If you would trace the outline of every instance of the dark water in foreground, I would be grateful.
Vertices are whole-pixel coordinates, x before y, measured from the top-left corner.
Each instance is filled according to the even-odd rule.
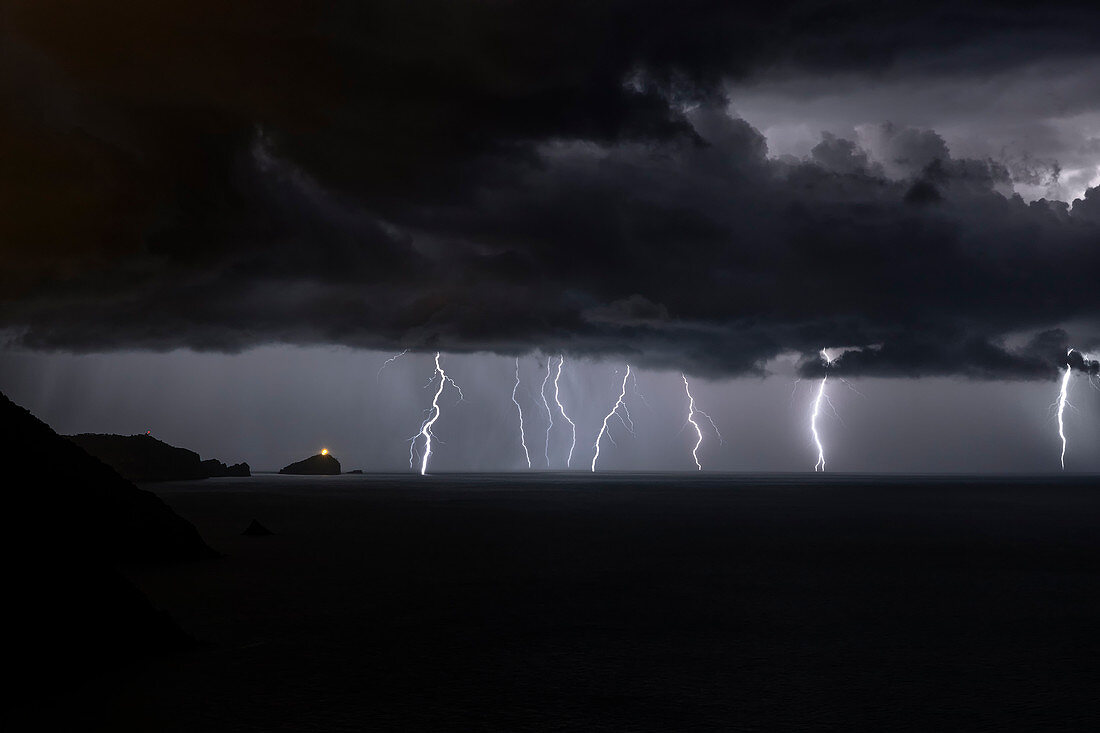
[[[271,476],[149,486],[195,524],[224,560],[129,572],[152,600],[208,646],[196,652],[146,663],[119,680],[103,681],[105,709],[92,711],[115,729],[206,731],[510,730],[1094,730],[1100,721],[1100,482],[1094,477],[958,477],[630,475],[540,474],[307,478]],[[253,517],[277,533],[269,538],[239,535]]]

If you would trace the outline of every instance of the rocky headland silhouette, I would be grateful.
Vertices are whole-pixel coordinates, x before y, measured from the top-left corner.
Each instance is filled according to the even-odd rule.
[[[115,470],[125,478],[134,482],[151,481],[190,480],[214,477],[237,476],[251,476],[251,471],[247,462],[228,465],[216,459],[201,460],[199,454],[193,451],[168,444],[149,435],[84,434],[66,436],[78,446]]]
[[[194,643],[167,615],[157,611],[137,588],[120,572],[118,566],[200,560],[219,556],[205,544],[195,528],[150,491],[144,491],[0,393],[0,456],[8,470],[4,493],[6,522],[4,537],[11,562],[5,578],[5,606],[12,615],[11,628],[17,630],[4,650],[10,667],[16,670],[17,699],[42,699],[84,678],[139,657],[183,649]]]

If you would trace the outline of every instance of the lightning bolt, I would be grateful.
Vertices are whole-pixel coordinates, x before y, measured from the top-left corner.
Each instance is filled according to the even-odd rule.
[[[724,444],[724,439],[713,419],[706,413],[701,410],[697,409],[695,411],[699,414],[706,418],[714,431],[716,436],[719,440],[720,444]]]
[[[448,383],[459,392],[460,401],[465,400],[462,391],[455,381],[446,374],[440,363],[440,352],[435,353],[435,372],[429,381],[429,385],[438,375],[439,379],[439,385],[433,397],[428,417],[423,421],[420,431],[411,439],[410,450],[410,467],[414,467],[415,442],[419,437],[424,437],[424,451],[421,456],[420,469],[420,475],[426,475],[428,465],[432,452],[431,447],[434,434],[432,429],[435,423],[439,419],[441,412],[439,404],[439,399]]]
[[[525,438],[523,415],[522,409],[516,397],[520,382],[520,375],[519,358],[516,356],[515,365],[515,382],[512,394],[512,401],[516,406],[519,418],[519,428],[520,438],[528,467],[531,468],[531,461]]]
[[[682,372],[681,376],[685,387],[685,391],[689,401],[689,407],[687,419],[694,429],[697,435],[697,439],[692,451],[693,458],[698,470],[702,470],[702,467],[698,459],[697,454],[698,449],[702,442],[703,437],[700,427],[694,420],[695,410],[695,404],[693,396],[691,394],[689,384],[685,376]]]
[[[550,379],[551,373],[552,358],[548,356],[547,361],[546,375],[542,384],[540,394],[546,411],[548,416],[548,426],[546,430],[545,445],[544,452],[548,468],[550,467],[549,450],[550,436],[553,424],[552,412],[546,394],[547,385]]]
[[[554,399],[564,420],[569,423],[572,431],[572,439],[567,461],[567,469],[570,465],[576,442],[576,428],[575,424],[566,413],[560,399],[559,385],[564,359],[563,355],[559,355],[559,362],[554,380]]]
[[[1057,414],[1058,430],[1062,445],[1060,461],[1063,472],[1065,468],[1064,461],[1067,443],[1064,426],[1064,412],[1068,402],[1068,386],[1071,375],[1071,365],[1067,363],[1064,374],[1061,381],[1059,396],[1056,402],[1057,410]],[[1067,358],[1072,354],[1073,349],[1067,350]]]
[[[825,467],[825,460],[823,448],[817,429],[817,419],[819,414],[827,379],[827,374],[821,381],[817,395],[813,405],[813,410],[811,418],[811,430],[814,442],[818,451],[818,460],[814,467],[814,471],[824,471]]]
[[[380,377],[383,371],[388,365],[394,362],[403,356],[408,353],[409,349],[406,349],[401,352],[385,360],[381,367],[379,368],[376,379]]]
[[[459,398],[458,402],[465,402],[464,394],[460,386],[450,377],[444,374],[443,379],[453,387],[458,392]]]
[[[823,400],[827,400],[825,393],[825,389],[828,376],[826,372],[822,379],[816,397],[814,401],[810,427],[814,442],[818,452],[818,459],[814,467],[815,472],[825,470],[825,458],[823,448],[817,428],[817,420]],[[822,349],[820,353],[827,369],[831,362],[825,349]]]
[[[1065,469],[1064,461],[1067,443],[1066,436],[1064,430],[1064,412],[1067,401],[1067,397],[1068,385],[1071,374],[1071,367],[1067,363],[1061,383],[1060,393],[1057,404],[1058,429],[1062,444],[1060,461],[1062,470]]]
[[[595,450],[591,465],[591,471],[595,472],[597,463],[600,453],[600,445],[603,435],[608,432],[608,422],[613,415],[618,415],[618,409],[621,405],[625,413],[626,409],[624,401],[626,390],[626,385],[631,373],[629,364],[627,365],[622,384],[621,391],[613,408],[605,417],[595,443]],[[626,424],[621,415],[619,415],[620,419]],[[629,413],[627,413],[627,419],[629,419]]]

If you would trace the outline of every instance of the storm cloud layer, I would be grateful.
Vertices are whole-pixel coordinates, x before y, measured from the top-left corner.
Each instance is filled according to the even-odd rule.
[[[1088,67],[1100,58],[1100,13],[1086,4],[1056,3],[1032,13],[1015,4],[774,3],[752,12],[728,4],[534,3],[137,3],[6,2],[0,5],[0,241],[0,323],[23,347],[79,350],[195,348],[232,351],[269,342],[514,353],[540,349],[626,358],[644,364],[718,376],[758,372],[779,353],[804,353],[804,374],[820,370],[819,348],[854,346],[835,367],[851,374],[1046,379],[1067,363],[1069,347],[1086,350],[1100,342],[1100,187],[1070,202],[1022,198],[1015,189],[1061,176],[1056,149],[972,158],[954,154],[941,133],[884,116],[849,136],[824,130],[805,156],[771,155],[767,138],[737,114],[739,92],[802,83],[820,91],[833,77],[872,85],[958,88],[1041,68]],[[1076,78],[1074,115],[1100,111],[1087,75]]]

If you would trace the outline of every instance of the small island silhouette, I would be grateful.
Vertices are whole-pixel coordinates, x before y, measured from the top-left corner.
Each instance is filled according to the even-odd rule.
[[[339,475],[341,471],[341,466],[338,460],[325,450],[322,452],[300,461],[288,465],[279,470],[279,474],[300,475]]]

